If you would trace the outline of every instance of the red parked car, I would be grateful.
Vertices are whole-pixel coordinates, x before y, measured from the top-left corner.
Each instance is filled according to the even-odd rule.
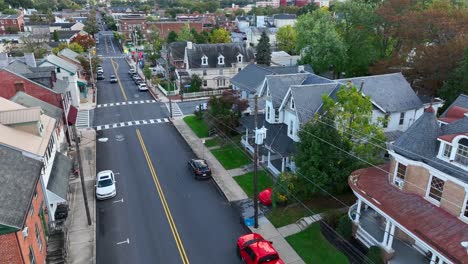
[[[280,259],[279,255],[272,245],[272,242],[265,240],[260,234],[254,233],[240,236],[237,242],[237,250],[239,255],[246,264],[284,264],[284,262]]]
[[[258,196],[260,202],[265,205],[270,206],[272,203],[272,188],[270,187],[260,192]]]

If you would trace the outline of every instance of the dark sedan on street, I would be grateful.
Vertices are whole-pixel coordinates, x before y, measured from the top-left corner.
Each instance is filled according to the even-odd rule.
[[[191,159],[188,163],[190,169],[194,174],[195,179],[207,179],[211,177],[211,170],[206,162],[206,160],[200,159]]]

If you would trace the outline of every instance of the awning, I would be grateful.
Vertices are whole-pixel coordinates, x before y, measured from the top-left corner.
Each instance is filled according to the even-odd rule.
[[[74,125],[76,123],[77,115],[78,111],[77,108],[72,105],[70,105],[70,107],[69,112],[67,118],[69,126],[70,125]]]
[[[82,79],[79,79],[77,80],[78,86],[87,86],[87,81]]]
[[[57,152],[55,157],[48,184],[47,185],[47,189],[63,199],[67,201],[67,196],[69,183],[69,179],[72,166],[72,161],[68,157],[64,155],[59,152]]]

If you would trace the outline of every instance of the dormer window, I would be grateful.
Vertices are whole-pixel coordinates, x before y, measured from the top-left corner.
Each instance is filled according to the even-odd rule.
[[[204,55],[201,59],[202,61],[201,60],[201,65],[204,66],[208,65],[208,57]]]
[[[237,57],[237,62],[240,62],[238,63],[242,62],[243,58],[242,54],[239,54]]]
[[[444,144],[443,157],[444,155],[444,157],[449,159],[451,155],[452,150],[452,146],[448,144]]]
[[[467,138],[463,138],[458,141],[458,146],[454,161],[464,166],[468,166],[468,140]]]
[[[221,54],[218,58],[218,64],[220,65],[224,65],[224,58]]]

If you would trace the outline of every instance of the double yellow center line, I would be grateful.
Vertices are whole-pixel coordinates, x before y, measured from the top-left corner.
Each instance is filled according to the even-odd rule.
[[[151,173],[158,193],[168,221],[175,241],[181,257],[183,264],[189,264],[189,261],[177,229],[169,208],[162,189],[155,171],[151,160],[146,148],[146,146],[139,130],[140,129],[136,129],[136,133],[147,162],[149,168]]]
[[[117,68],[114,64],[114,62],[112,58],[110,59],[111,63],[112,67],[113,67],[114,71],[116,77],[121,90],[123,96],[126,102],[128,100],[125,92],[120,80],[118,73],[118,65],[117,63]]]

